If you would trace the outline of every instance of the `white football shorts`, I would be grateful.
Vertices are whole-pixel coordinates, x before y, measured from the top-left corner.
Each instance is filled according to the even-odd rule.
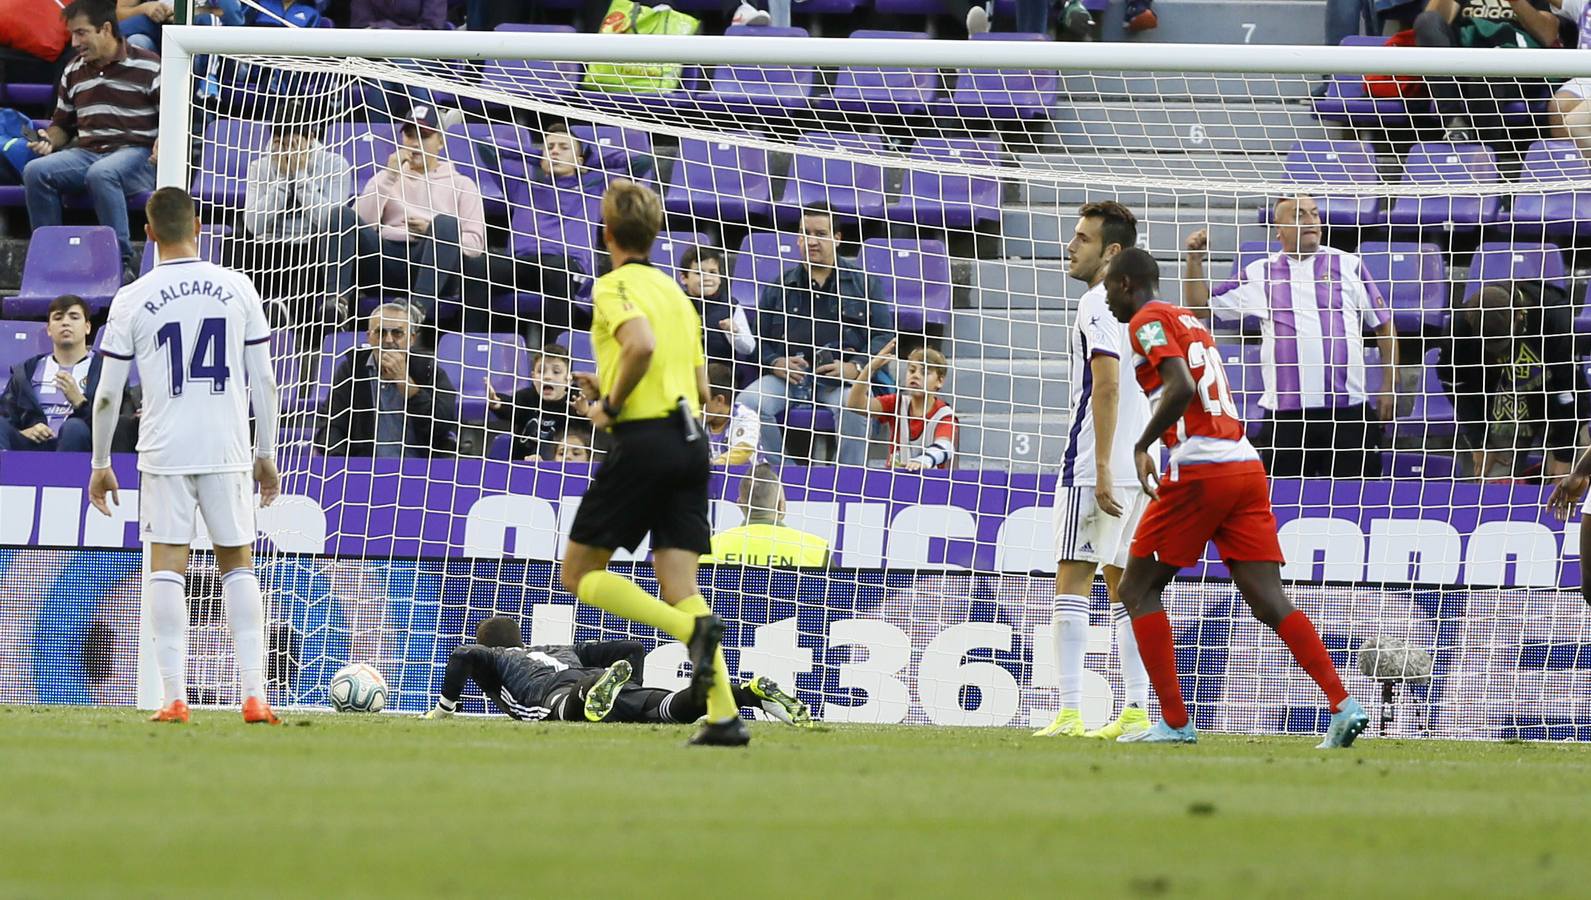
[[[1125,568],[1132,540],[1149,499],[1138,486],[1115,486],[1115,495],[1125,511],[1121,517],[1110,516],[1097,507],[1093,485],[1057,486],[1054,511],[1056,558],[1058,562],[1079,561]]]
[[[188,475],[165,475],[145,473],[141,475],[139,501],[140,535],[143,541],[171,544],[191,544],[198,535],[196,511],[201,513],[213,546],[234,547],[252,545],[256,537],[255,514],[252,474],[247,471]]]

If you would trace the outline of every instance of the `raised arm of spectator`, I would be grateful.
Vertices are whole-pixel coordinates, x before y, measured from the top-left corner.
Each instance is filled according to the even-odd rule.
[[[1208,248],[1208,229],[1199,229],[1188,236],[1185,242],[1184,269],[1182,284],[1182,305],[1202,318],[1208,318],[1210,295],[1210,288],[1205,270]]]
[[[1520,26],[1545,47],[1550,48],[1558,46],[1560,37],[1558,17],[1550,7],[1546,9],[1538,9],[1528,0],[1512,0],[1513,11]]]
[[[739,304],[731,303],[731,331],[730,335],[733,350],[736,355],[744,357],[753,357],[757,348],[756,336],[745,311]]]
[[[895,358],[896,340],[891,340],[872,357],[856,379],[852,381],[847,392],[845,404],[847,408],[866,412],[876,415],[885,412],[885,404],[871,392],[870,386],[874,375],[881,369],[893,362]]]

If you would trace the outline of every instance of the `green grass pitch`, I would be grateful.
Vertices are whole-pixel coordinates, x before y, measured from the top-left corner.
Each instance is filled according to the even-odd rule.
[[[688,728],[515,723],[504,719],[422,720],[391,716],[288,714],[285,728],[245,727],[234,712],[198,712],[189,727],[151,725],[128,709],[0,707],[0,897],[745,897],[1400,896],[1582,896],[1590,887],[1591,746],[1362,740],[1351,752],[1319,753],[1308,739],[1208,736],[1196,747],[1133,747],[1031,738],[1022,730],[839,726],[807,732],[759,723],[749,751],[684,747]]]

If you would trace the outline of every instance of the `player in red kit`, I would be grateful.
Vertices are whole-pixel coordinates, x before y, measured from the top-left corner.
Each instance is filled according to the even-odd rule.
[[[1200,320],[1184,308],[1157,300],[1159,269],[1156,260],[1144,250],[1130,247],[1114,256],[1105,277],[1108,307],[1117,319],[1128,324],[1137,378],[1155,408],[1135,447],[1135,465],[1142,487],[1153,498],[1134,537],[1118,595],[1129,611],[1142,658],[1158,696],[1163,718],[1147,731],[1122,736],[1119,740],[1158,743],[1195,743],[1198,735],[1181,698],[1171,629],[1162,602],[1162,590],[1182,568],[1198,563],[1207,542],[1213,540],[1234,582],[1256,617],[1275,631],[1330,702],[1332,718],[1321,749],[1350,746],[1370,721],[1360,704],[1348,695],[1313,623],[1287,599],[1279,572],[1283,561],[1263,463],[1248,440],[1230,393],[1216,344]],[[1148,449],[1158,438],[1170,450],[1170,464],[1163,476]]]

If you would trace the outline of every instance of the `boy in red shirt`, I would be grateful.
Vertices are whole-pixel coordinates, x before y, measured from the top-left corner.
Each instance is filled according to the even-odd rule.
[[[873,417],[885,420],[891,431],[890,466],[914,470],[932,468],[949,469],[955,452],[957,423],[953,409],[937,396],[948,375],[948,362],[939,351],[924,346],[910,353],[901,391],[876,397],[869,389],[873,375],[895,360],[896,341],[892,340],[880,350],[850,387],[845,403],[848,408],[868,411]]]
[[[1163,718],[1147,731],[1124,735],[1118,740],[1157,743],[1195,743],[1198,736],[1181,698],[1171,629],[1161,599],[1163,589],[1182,568],[1198,563],[1206,543],[1213,540],[1235,584],[1257,618],[1276,631],[1302,667],[1327,695],[1333,715],[1321,749],[1349,747],[1370,721],[1360,704],[1348,695],[1313,623],[1287,599],[1279,572],[1283,561],[1263,463],[1247,439],[1224,374],[1216,344],[1200,320],[1184,308],[1157,300],[1160,267],[1151,254],[1131,247],[1114,256],[1105,278],[1108,306],[1118,321],[1127,322],[1137,379],[1154,406],[1149,421],[1135,445],[1135,465],[1142,488],[1153,498],[1133,539],[1129,561],[1118,592],[1129,612],[1142,657],[1161,704]],[[1170,452],[1170,465],[1162,478],[1148,448],[1159,438]]]

